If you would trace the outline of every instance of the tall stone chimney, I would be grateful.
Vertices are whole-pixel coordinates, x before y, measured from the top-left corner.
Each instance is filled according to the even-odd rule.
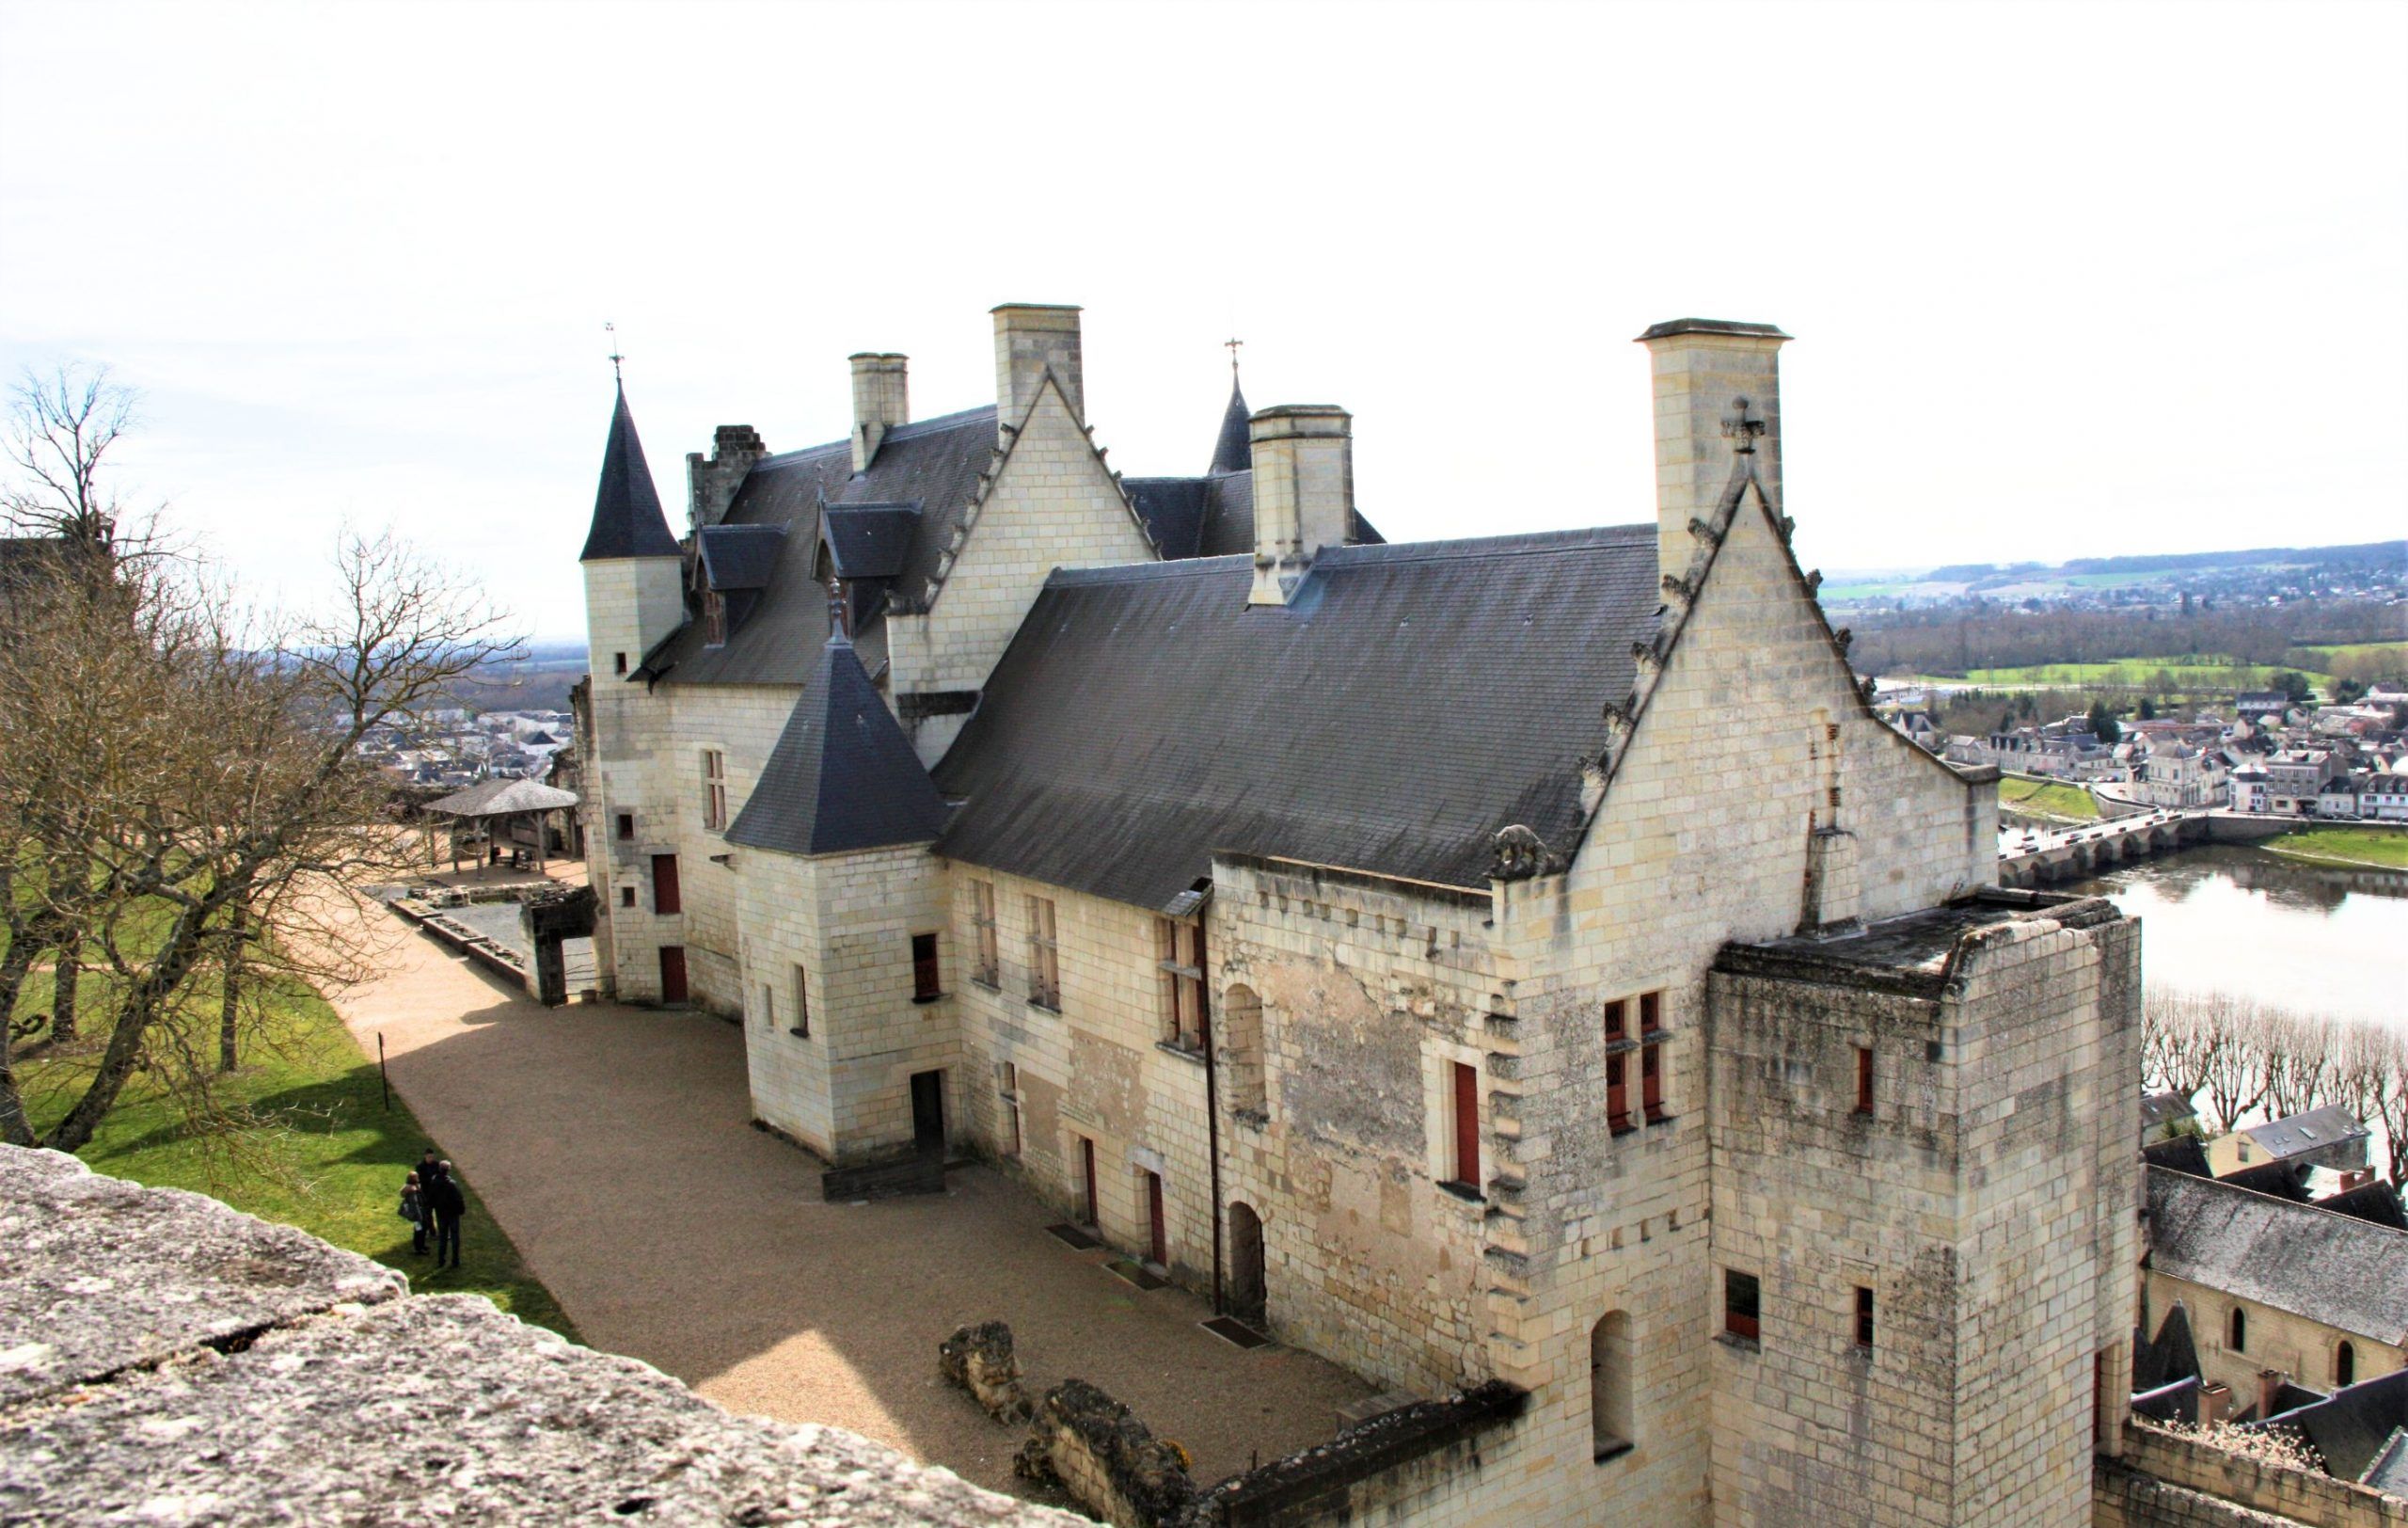
[[[751,469],[768,452],[759,433],[751,425],[721,425],[715,431],[712,454],[707,457],[699,453],[689,453],[689,528],[696,529],[718,524],[723,519]]]
[[[854,414],[851,440],[852,470],[857,473],[866,471],[889,428],[909,422],[907,357],[897,354],[861,353],[850,356]]]
[[[1256,547],[1254,581],[1249,604],[1287,604],[1321,549],[1346,544],[1352,525],[1354,505],[1350,414],[1335,406],[1293,405],[1272,407],[1253,415],[1248,423]]]
[[[1073,306],[1006,304],[991,310],[994,322],[999,430],[1018,426],[1032,402],[1050,369],[1067,398],[1072,413],[1084,422],[1083,369],[1079,307]]]
[[[1755,454],[1757,474],[1776,507],[1782,507],[1778,348],[1790,338],[1774,325],[1688,318],[1654,325],[1638,338],[1651,352],[1659,539],[1659,575],[1677,576],[1687,571],[1697,546],[1687,528],[1692,517],[1709,521],[1731,477],[1734,454],[1744,446]],[[1725,421],[1735,422],[1726,435]]]

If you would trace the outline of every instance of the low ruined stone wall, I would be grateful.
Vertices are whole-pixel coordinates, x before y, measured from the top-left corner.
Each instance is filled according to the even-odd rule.
[[[1407,1520],[1418,1524],[1481,1520],[1491,1515],[1481,1488],[1485,1456],[1504,1442],[1499,1431],[1519,1419],[1527,1405],[1527,1393],[1502,1381],[1492,1381],[1447,1399],[1407,1406],[1350,1429],[1337,1439],[1223,1482],[1200,1497],[1177,1520],[1177,1528],[1297,1528],[1303,1525]]]
[[[293,1230],[242,1215],[209,1198],[98,1176],[70,1155],[0,1146],[0,1523],[341,1522],[351,1525],[625,1521],[628,1523],[1078,1528],[1082,1520],[978,1489],[858,1436],[827,1427],[786,1427],[726,1413],[646,1364],[589,1350],[503,1314],[482,1297],[409,1297],[404,1276]]]
[[[1073,1378],[1053,1388],[1037,1407],[1029,1439],[1015,1462],[1019,1473],[1038,1481],[1058,1484],[1092,1513],[1116,1528],[1160,1528],[1175,1520],[1196,1495],[1183,1452],[1156,1437],[1131,1410],[1090,1383]]]
[[[2127,1427],[2121,1469],[2103,1465],[2099,1472],[2094,1522],[2103,1528],[2210,1528],[2273,1521],[2308,1524],[2315,1528],[2408,1528],[2408,1502],[2352,1482],[2266,1464],[2139,1422]]]

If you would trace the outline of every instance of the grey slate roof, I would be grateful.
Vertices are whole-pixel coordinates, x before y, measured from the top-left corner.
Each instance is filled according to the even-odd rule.
[[[2276,1160],[2326,1149],[2353,1138],[2363,1139],[2368,1135],[2366,1126],[2348,1108],[2339,1106],[2330,1106],[2244,1129],[2242,1133]]]
[[[671,533],[622,387],[617,394],[588,536],[578,561],[682,555],[677,539]]]
[[[572,807],[579,804],[576,794],[529,779],[497,779],[487,780],[430,803],[424,810],[463,818],[497,816]]]
[[[1248,471],[1251,465],[1249,423],[1250,413],[1233,370],[1232,390],[1216,439],[1214,452],[1207,470],[1209,476]]]
[[[1631,692],[1634,642],[1654,638],[1660,604],[1653,525],[1324,551],[1291,606],[1249,609],[1250,557],[1054,572],[990,680],[979,708],[934,773],[944,795],[963,801],[939,849],[956,858],[1149,908],[1161,908],[1208,873],[1214,851],[1273,855],[1483,890],[1497,832],[1520,823],[1560,850],[1577,834],[1579,760],[1604,739],[1601,707]]]
[[[735,496],[722,524],[784,527],[788,533],[763,596],[718,648],[705,646],[699,622],[690,621],[648,656],[641,676],[672,684],[695,683],[800,685],[810,677],[829,629],[826,591],[814,581],[821,539],[820,505],[918,505],[919,524],[893,581],[898,594],[912,598],[926,585],[991,459],[996,441],[995,410],[988,406],[892,428],[865,473],[853,474],[848,440],[766,457],[754,466]]]
[[[2152,1267],[2162,1273],[2394,1345],[2408,1341],[2408,1233],[2217,1182],[2151,1166],[2147,1170]]]
[[[2395,1186],[2381,1179],[2372,1179],[2354,1189],[2340,1192],[2311,1202],[2320,1209],[2408,1231],[2408,1211],[2404,1211],[2400,1197]]]
[[[787,533],[782,525],[721,525],[703,528],[697,534],[698,551],[707,586],[721,592],[762,589],[769,582]]]
[[[1196,478],[1129,478],[1122,483],[1165,560],[1252,554],[1255,549],[1251,470]],[[1385,537],[1356,509],[1350,542],[1361,545],[1385,545]]]
[[[944,825],[947,810],[897,724],[876,692],[850,644],[839,631],[822,645],[816,666],[751,795],[726,833],[731,844],[798,854],[821,854],[930,841]]]
[[[822,513],[822,538],[830,552],[834,571],[841,578],[892,580],[903,571],[922,511],[917,504],[850,504],[827,506]]]
[[[2361,1481],[2398,1493],[2400,1483],[2408,1482],[2408,1471],[2387,1480],[2383,1476],[2400,1468],[2400,1432],[2408,1426],[2408,1370],[2400,1370],[2338,1390],[2307,1405],[2280,1412],[2267,1421],[2299,1430],[2314,1444],[2328,1472],[2338,1479]]]
[[[2144,1096],[2140,1105],[2143,1127],[2152,1127],[2196,1115],[2195,1110],[2190,1099],[2178,1092],[2162,1092]]]

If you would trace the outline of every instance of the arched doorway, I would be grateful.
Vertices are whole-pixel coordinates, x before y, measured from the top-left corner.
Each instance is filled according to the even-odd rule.
[[[1267,1281],[1262,1222],[1255,1209],[1243,1202],[1232,1202],[1228,1214],[1228,1236],[1230,1262],[1229,1299],[1231,1313],[1245,1322],[1259,1327],[1266,1321]]]

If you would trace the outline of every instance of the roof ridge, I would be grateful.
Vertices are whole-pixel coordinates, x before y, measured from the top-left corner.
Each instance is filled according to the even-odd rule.
[[[981,415],[991,421],[997,407],[990,404],[889,427],[881,442],[911,439],[976,422]],[[765,455],[754,463],[752,470],[778,469],[795,465],[807,458],[850,452],[851,442],[848,438]]]
[[[2144,1163],[2147,1171],[2168,1174],[2171,1178],[2252,1197],[2273,1205],[2324,1216],[2334,1220],[2408,1239],[2408,1230],[2327,1208],[2316,1202],[2296,1200],[2278,1194],[2273,1194],[2224,1178],[2200,1176],[2156,1163]]]

